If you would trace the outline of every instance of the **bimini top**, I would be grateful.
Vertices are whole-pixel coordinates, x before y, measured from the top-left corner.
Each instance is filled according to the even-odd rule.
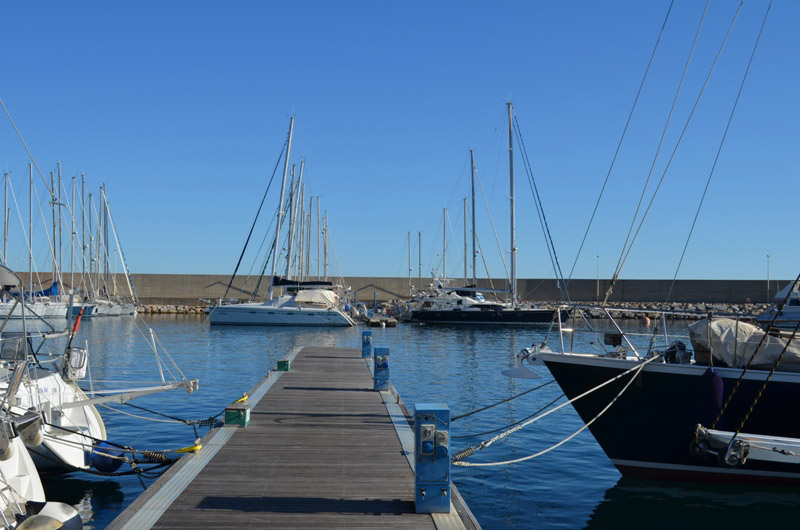
[[[335,305],[338,300],[338,296],[333,291],[322,289],[308,289],[304,290],[301,290],[297,293],[295,298],[297,302]]]

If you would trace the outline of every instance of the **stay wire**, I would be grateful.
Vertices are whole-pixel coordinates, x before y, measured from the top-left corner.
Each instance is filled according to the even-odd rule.
[[[481,408],[456,416],[451,418],[451,422],[479,413],[504,403],[508,402],[532,392],[547,386],[555,382],[555,380],[552,380],[533,388],[523,392],[497,402]]]
[[[698,95],[669,158],[656,187],[650,199],[629,246],[622,261],[622,266],[626,263],[634,244],[640,233],[663,183],[691,122],[713,74],[734,27],[740,13],[743,3],[741,1],[730,24],[727,32],[721,44],[714,61],[710,68],[703,85]],[[709,186],[716,164],[736,107],[735,103],[713,164],[700,205],[696,213],[695,223]],[[671,294],[671,290],[667,297],[667,302]],[[691,231],[687,243],[691,236]]]
[[[710,0],[707,0],[702,16],[697,28],[692,46],[687,57],[679,84],[676,90],[670,110],[663,128],[659,142],[653,157],[649,172],[645,181],[639,201],[635,210],[627,236],[620,254],[616,268],[606,292],[601,306],[605,306],[621,273],[629,243],[634,244],[631,240],[632,234],[648,188],[665,139],[680,95],[682,91],[686,78],[700,35],[710,4]]]
[[[554,404],[566,395],[562,393],[557,397],[546,405],[542,407],[535,412],[515,422],[499,428],[479,433],[468,435],[453,436],[452,439],[464,439],[487,435],[502,431],[515,426],[539,414]]]
[[[531,190],[534,196],[534,201],[548,246],[547,247],[554,267],[554,271],[558,278],[560,287],[563,290],[562,295],[569,302],[569,297],[563,275],[557,255],[554,243],[539,192],[534,178],[531,164],[527,152],[521,132],[518,119],[515,112],[513,117],[517,139],[522,151],[523,159],[523,164],[525,168]]]
[[[262,199],[253,222],[250,229],[240,256],[225,292],[223,298],[227,297],[227,295],[232,286],[235,277],[243,258],[260,214],[274,178],[281,160],[283,159],[288,143],[288,136],[282,147],[266,189],[262,197]]]
[[[673,6],[675,0],[672,0],[670,4],[661,27],[658,37],[652,51],[645,71],[621,135],[599,195],[595,205],[585,232],[569,274],[567,281],[567,285],[572,277],[576,266],[581,254],[597,212],[617,159],[637,105],[653,62]]]
[[[709,175],[694,218],[670,287],[667,297],[669,299],[674,288],[678,274],[684,258],[706,196],[731,124],[741,95],[751,67],[772,5],[772,1],[770,1],[765,12],[760,29],[752,50],[751,55],[744,74],[721,140]],[[741,10],[741,3],[739,7]]]

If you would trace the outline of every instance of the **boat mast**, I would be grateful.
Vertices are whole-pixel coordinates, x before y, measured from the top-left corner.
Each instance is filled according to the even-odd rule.
[[[443,210],[443,276],[442,280],[447,278],[446,262],[446,251],[447,235],[446,237],[447,231],[446,229],[447,225],[447,210],[445,207]]]
[[[76,205],[75,201],[76,189],[76,177],[72,176],[71,205],[72,206],[70,214],[71,220],[70,245],[70,273],[71,271],[70,284],[71,291],[74,295],[75,290],[74,287],[74,260],[75,228],[75,213]]]
[[[408,235],[408,277],[409,295],[411,295],[412,290],[411,277],[412,273],[411,260],[411,233],[409,230]]]
[[[510,245],[511,249],[510,288],[512,307],[516,308],[518,304],[517,297],[516,259],[515,230],[515,212],[514,189],[513,143],[512,124],[512,104],[509,100],[507,104],[508,108],[508,115],[509,137],[508,142],[509,158],[510,180]]]
[[[29,269],[28,273],[29,293],[33,293],[32,268],[33,270],[32,241],[32,233],[33,223],[32,219],[33,201],[33,178],[32,163],[29,163],[29,228],[28,235],[29,257]]]
[[[320,222],[320,196],[317,196],[317,213],[316,217],[317,225],[317,280],[320,281],[320,255],[321,257],[320,248],[321,231]]]
[[[298,203],[296,209],[296,224],[297,228],[295,237],[296,241],[295,262],[296,276],[298,280],[303,280],[303,275],[305,240],[305,213],[303,209],[305,186],[298,183]],[[301,178],[302,176],[302,168],[301,170]]]
[[[306,277],[310,279],[311,275],[310,264],[311,242],[312,242],[311,235],[312,222],[313,214],[313,197],[309,197],[309,210],[307,216],[307,246],[305,258],[306,260]]]
[[[283,199],[289,166],[294,122],[294,116],[290,116],[290,123],[285,161],[279,200],[279,204],[276,223],[276,229],[273,250],[273,254],[269,288],[268,293],[268,298],[272,299],[275,274],[278,256],[279,239],[281,223],[283,212]]]
[[[57,267],[56,240],[57,234],[56,208],[55,181],[54,172],[50,171],[51,189],[51,213],[53,230],[52,249],[52,281],[56,281]]]
[[[472,271],[473,285],[477,288],[476,269],[476,258],[477,254],[476,249],[476,241],[475,197],[475,173],[474,150],[470,150],[471,168],[471,200],[472,214],[471,218],[472,224]]]
[[[465,286],[468,282],[468,261],[467,257],[468,253],[467,232],[467,198],[464,198],[463,203],[463,216],[464,220],[463,222],[464,244],[464,280]]]
[[[100,187],[101,201],[100,206],[102,210],[102,221],[103,252],[102,256],[103,260],[103,280],[108,292],[110,284],[114,284],[110,291],[116,296],[116,287],[115,282],[110,282],[109,243],[108,218],[107,213],[107,201],[105,189],[105,183]]]
[[[324,216],[323,223],[324,252],[324,281],[328,281],[328,213],[326,209]]]
[[[57,162],[58,188],[58,208],[59,206],[58,215],[58,262],[59,278],[63,273],[63,235],[62,212],[61,208],[63,207],[62,198],[61,196],[63,183],[61,168],[61,162]]]
[[[8,265],[7,258],[7,251],[8,235],[9,231],[8,226],[9,218],[10,216],[8,206],[8,187],[9,175],[7,171],[4,175],[4,205],[3,209],[4,223],[3,255],[4,264]]]
[[[421,238],[421,231],[418,231],[418,286],[422,287],[421,286],[421,279],[422,261]]]
[[[86,255],[87,247],[86,249],[85,210],[85,200],[86,196],[85,185],[85,175],[82,171],[81,176],[81,236],[82,234],[81,243],[82,276],[82,281],[84,292],[86,291],[86,287],[85,283],[86,279]]]
[[[93,216],[92,193],[88,193],[88,238],[88,265],[89,269],[88,274],[89,284],[94,288],[94,261],[93,240],[94,236],[93,231]],[[92,288],[94,298],[97,298],[98,293]]]
[[[295,220],[296,188],[295,171],[296,167],[293,163],[291,170],[291,179],[289,195],[289,224],[287,242],[286,269],[284,275],[286,279],[290,279],[292,275],[291,272],[292,261],[293,243]]]

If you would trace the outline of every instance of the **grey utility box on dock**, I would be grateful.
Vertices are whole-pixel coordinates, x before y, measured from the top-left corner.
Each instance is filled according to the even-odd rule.
[[[226,407],[225,412],[225,419],[224,421],[225,425],[229,425],[241,427],[248,427],[250,420],[250,407],[248,403],[244,402],[234,402]]]

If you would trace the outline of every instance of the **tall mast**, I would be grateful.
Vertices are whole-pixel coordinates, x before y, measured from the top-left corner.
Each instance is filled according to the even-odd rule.
[[[412,290],[411,277],[412,273],[411,258],[411,233],[409,230],[408,235],[408,279],[409,293],[410,295]]]
[[[297,207],[297,231],[296,240],[297,238],[296,267],[298,272],[297,275],[298,279],[302,279],[304,270],[305,234],[305,213],[303,208],[305,197],[305,185],[302,185],[297,187],[299,188],[299,199]],[[302,177],[302,167],[301,169],[301,179]]]
[[[102,210],[102,230],[103,246],[104,246],[102,255],[103,263],[103,279],[107,289],[110,283],[109,279],[110,275],[109,252],[109,241],[108,220],[106,204],[107,204],[107,200],[105,190],[105,184],[103,184],[100,189],[101,197],[101,202],[100,206]],[[116,295],[116,291],[115,288],[113,294]]]
[[[7,250],[8,236],[9,231],[8,226],[9,219],[8,198],[8,187],[9,175],[7,171],[4,175],[4,204],[3,208],[4,226],[3,251],[3,256],[4,264],[8,264]]]
[[[86,195],[85,188],[85,175],[82,171],[81,176],[81,248],[82,270],[82,282],[86,281],[86,253],[87,249],[86,246],[85,213],[85,199]],[[85,289],[85,283],[84,284],[84,291]]]
[[[443,279],[447,278],[446,260],[447,240],[447,235],[446,237],[447,231],[447,213],[446,207],[443,211]]]
[[[472,225],[472,271],[473,285],[477,288],[476,267],[476,258],[477,254],[476,243],[476,228],[475,205],[475,173],[474,150],[470,150],[471,168],[471,199],[472,213],[471,217]]]
[[[89,265],[88,278],[91,285],[95,285],[94,270],[94,247],[93,242],[94,238],[93,229],[93,202],[92,200],[93,194],[88,192],[88,236],[88,259]],[[98,293],[94,292],[93,296],[97,297]]]
[[[326,210],[323,221],[324,254],[324,265],[323,263],[324,271],[324,281],[328,281],[328,214]]]
[[[272,300],[275,272],[277,263],[280,231],[283,212],[283,199],[289,166],[294,122],[294,116],[290,116],[290,123],[285,161],[279,200],[279,206],[277,216],[275,237],[273,249],[273,254],[269,288],[268,293],[268,297]]]
[[[306,247],[306,278],[311,278],[311,219],[313,218],[314,206],[314,197],[308,197],[308,227],[307,229],[308,233]]]
[[[74,259],[75,229],[75,215],[76,205],[75,201],[76,189],[76,177],[72,176],[71,205],[72,206],[70,214],[71,220],[70,245],[70,285],[71,291],[74,295]]]
[[[421,288],[421,278],[422,262],[422,258],[421,235],[421,231],[418,231],[418,284]]]
[[[321,258],[320,249],[320,237],[321,233],[320,220],[320,196],[317,196],[317,213],[316,217],[317,225],[317,280],[320,280],[320,256]]]
[[[33,203],[33,178],[32,163],[29,163],[29,228],[28,235],[29,257],[29,269],[28,273],[29,293],[32,293],[33,289],[33,272],[32,239],[33,235],[32,233],[33,223],[32,219]]]
[[[508,104],[508,115],[509,137],[508,143],[509,157],[510,181],[510,246],[511,248],[510,287],[512,307],[517,307],[517,302],[516,253],[517,249],[515,243],[515,213],[514,190],[513,142],[512,125],[512,104],[509,100]]]
[[[58,225],[58,264],[59,276],[63,275],[63,236],[62,213],[63,202],[61,197],[63,181],[62,182],[61,162],[57,162],[58,188]]]
[[[464,278],[465,286],[468,282],[468,260],[467,258],[468,254],[467,231],[467,200],[465,197],[463,200],[463,224],[464,246]]]
[[[290,174],[291,178],[289,194],[289,221],[286,262],[286,268],[284,276],[289,280],[292,276],[291,271],[292,261],[293,241],[295,221],[296,188],[295,171],[296,167],[293,163]]]
[[[54,172],[50,171],[51,189],[51,212],[53,229],[52,248],[52,281],[55,281],[57,276],[57,263],[56,242],[57,232],[56,209],[55,182]]]

